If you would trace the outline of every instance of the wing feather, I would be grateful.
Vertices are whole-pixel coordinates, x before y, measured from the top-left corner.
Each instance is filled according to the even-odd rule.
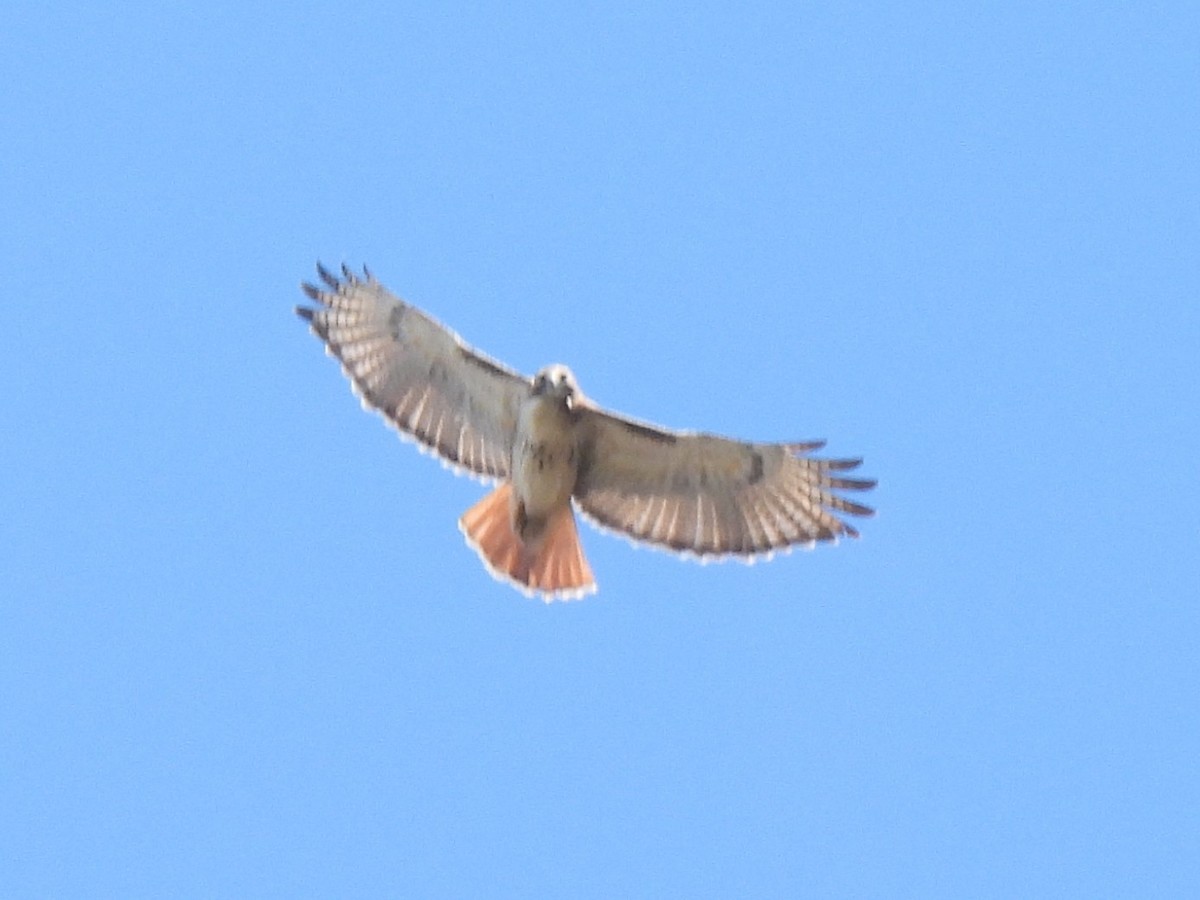
[[[747,443],[709,434],[668,430],[612,414],[584,401],[576,405],[582,455],[574,497],[582,512],[596,523],[641,541],[705,559],[730,557],[757,558],[798,545],[809,545],[859,533],[837,515],[873,516],[873,509],[840,496],[834,491],[861,491],[874,487],[874,480],[836,476],[861,464],[859,459],[821,459],[806,455],[825,445],[823,441],[786,444]]]
[[[303,292],[318,305],[314,308],[297,306],[296,313],[310,323],[311,330],[324,342],[328,353],[337,357],[365,407],[378,412],[395,427],[456,470],[492,479],[504,479],[509,475],[509,454],[516,428],[519,403],[530,392],[530,380],[467,346],[454,332],[392,294],[364,269],[362,277],[343,267],[341,279],[318,264],[317,272],[324,287],[303,284]]]

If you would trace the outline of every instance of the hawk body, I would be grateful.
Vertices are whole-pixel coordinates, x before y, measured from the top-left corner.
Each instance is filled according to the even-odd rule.
[[[398,430],[456,470],[501,484],[460,518],[460,527],[491,573],[547,600],[578,597],[596,589],[578,538],[572,505],[596,524],[661,548],[704,559],[739,558],[749,562],[795,546],[859,535],[841,516],[870,516],[874,511],[836,492],[869,490],[876,482],[839,474],[858,467],[858,459],[822,459],[809,456],[825,442],[781,444],[747,443],[709,434],[669,430],[605,411],[583,396],[566,366],[549,366],[530,379],[470,348],[455,333],[389,292],[369,272],[361,278],[345,268],[340,279],[318,266],[323,287],[302,286],[317,307],[296,309],[341,364],[365,406],[380,413]]]
[[[573,385],[563,381],[561,388],[541,387],[535,381],[534,394],[521,403],[513,445],[511,480],[516,498],[531,521],[543,519],[553,511],[569,503],[576,485],[578,458],[574,415],[569,406],[569,391],[573,392]],[[547,383],[544,373],[539,377],[543,385]]]

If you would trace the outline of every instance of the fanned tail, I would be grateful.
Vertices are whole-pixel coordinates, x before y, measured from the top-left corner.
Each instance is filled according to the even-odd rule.
[[[469,545],[478,552],[489,572],[498,579],[511,582],[528,595],[540,595],[546,602],[579,598],[596,590],[595,581],[580,544],[573,511],[569,504],[551,515],[537,540],[529,544],[522,542],[512,525],[513,490],[511,484],[504,483],[469,509],[460,519],[459,525]]]

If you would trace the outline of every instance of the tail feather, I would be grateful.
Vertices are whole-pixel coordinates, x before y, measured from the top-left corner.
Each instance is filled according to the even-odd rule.
[[[595,581],[580,544],[573,511],[569,505],[551,515],[539,539],[529,544],[524,544],[512,527],[513,491],[510,483],[497,488],[464,513],[459,523],[469,545],[478,552],[488,570],[494,577],[511,582],[528,595],[540,594],[545,601],[579,598],[595,590]]]

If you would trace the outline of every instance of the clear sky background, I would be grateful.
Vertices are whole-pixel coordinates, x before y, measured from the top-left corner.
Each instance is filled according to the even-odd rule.
[[[1198,646],[1200,642],[1200,14],[1193,3],[774,4],[346,4],[9,4],[0,33],[0,249],[5,269],[0,514],[0,892],[2,896],[1196,896],[1200,889]],[[652,421],[764,440],[829,439],[830,454],[866,457],[863,474],[881,480],[861,539],[752,566],[690,564],[584,529],[601,593],[581,603],[546,606],[489,579],[454,524],[484,489],[443,471],[360,409],[339,371],[291,312],[315,262],[361,264],[489,353],[525,371],[562,360],[596,401]]]

